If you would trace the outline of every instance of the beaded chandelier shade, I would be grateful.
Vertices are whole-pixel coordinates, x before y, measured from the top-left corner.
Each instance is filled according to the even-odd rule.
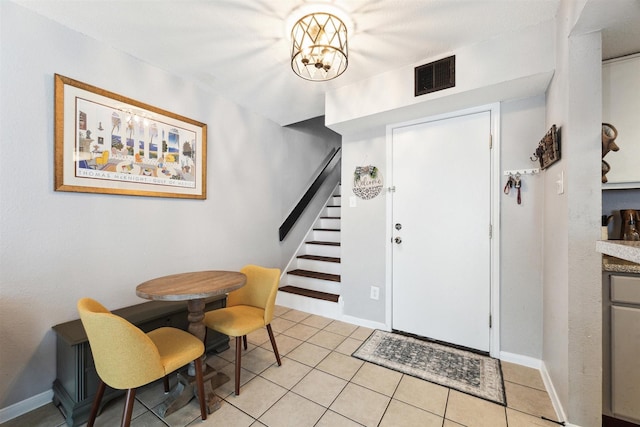
[[[342,20],[331,14],[320,12],[307,15],[298,20],[293,27],[291,32],[292,40],[291,65],[294,72],[304,79],[312,81],[326,81],[336,78],[346,70],[348,63],[347,40],[347,28]]]

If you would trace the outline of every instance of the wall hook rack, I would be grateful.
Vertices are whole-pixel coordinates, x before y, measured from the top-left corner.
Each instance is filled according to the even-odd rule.
[[[530,175],[537,174],[541,171],[540,170],[539,168],[534,168],[530,169],[524,169],[510,170],[506,170],[503,172],[504,176],[514,175],[518,174],[523,175]]]

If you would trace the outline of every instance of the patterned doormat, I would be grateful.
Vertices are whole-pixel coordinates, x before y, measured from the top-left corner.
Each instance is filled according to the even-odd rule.
[[[352,356],[396,371],[447,387],[506,406],[506,399],[500,361],[487,356],[432,342],[422,340],[394,333],[379,330],[375,330],[355,352]]]

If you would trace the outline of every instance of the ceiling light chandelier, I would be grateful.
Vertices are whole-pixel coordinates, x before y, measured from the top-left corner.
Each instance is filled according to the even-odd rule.
[[[336,78],[346,70],[348,63],[347,38],[347,27],[343,21],[333,14],[325,12],[315,12],[306,15],[299,19],[293,26],[291,32],[292,45],[291,56],[291,67],[296,74],[304,79],[312,81],[326,81]]]

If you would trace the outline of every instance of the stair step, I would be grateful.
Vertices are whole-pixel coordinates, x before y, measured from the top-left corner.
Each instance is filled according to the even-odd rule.
[[[341,280],[340,275],[324,273],[306,270],[299,269],[295,269],[287,272],[287,274],[317,279],[325,280],[335,282],[340,282]]]
[[[317,231],[327,231],[334,232],[338,232],[342,231],[340,229],[326,228],[315,228],[312,230]]]
[[[340,246],[340,242],[335,242],[317,241],[309,241],[304,243],[309,244],[322,245],[329,246]]]
[[[311,260],[336,263],[341,263],[341,259],[337,257],[316,256],[314,255],[301,255],[296,258]]]
[[[292,286],[286,286],[279,288],[279,291],[295,294],[312,298],[328,301],[334,302],[338,302],[339,295],[328,293],[310,290]]]
[[[319,218],[324,219],[341,219],[341,217],[337,216],[322,216]]]

